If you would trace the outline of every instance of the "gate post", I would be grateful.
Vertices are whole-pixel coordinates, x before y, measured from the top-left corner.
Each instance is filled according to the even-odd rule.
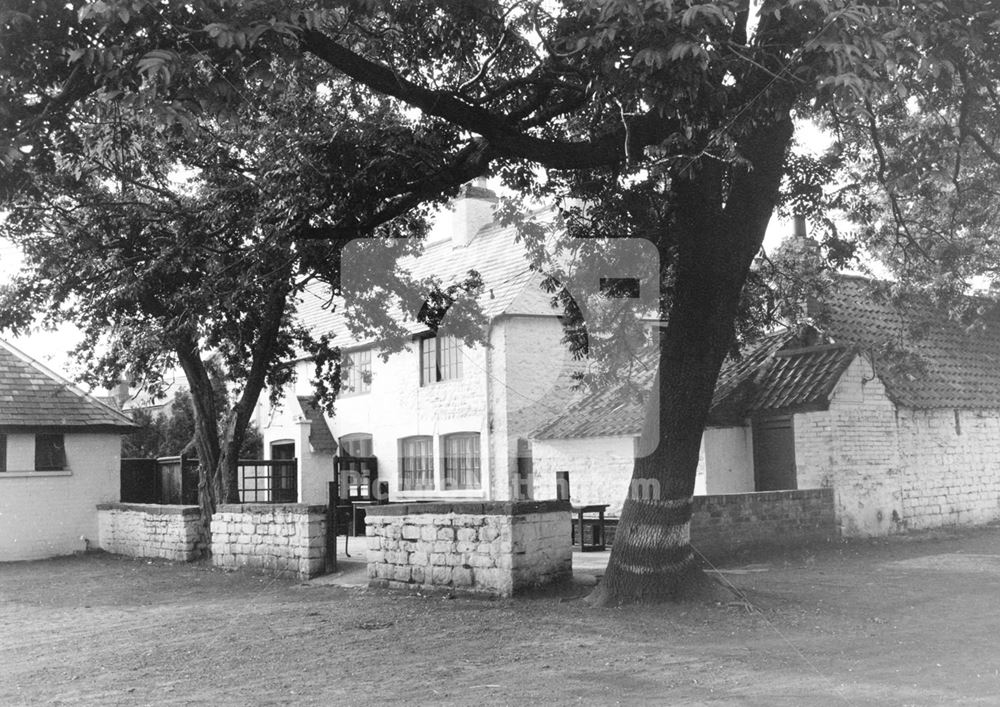
[[[326,564],[328,571],[332,572],[337,570],[337,550],[336,546],[337,538],[336,507],[338,491],[338,485],[336,481],[328,482],[328,502],[326,516]]]

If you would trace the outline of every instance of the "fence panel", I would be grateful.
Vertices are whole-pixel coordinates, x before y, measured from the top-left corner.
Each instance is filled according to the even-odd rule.
[[[126,503],[160,503],[160,478],[156,459],[132,458],[121,459],[120,474],[120,501]]]

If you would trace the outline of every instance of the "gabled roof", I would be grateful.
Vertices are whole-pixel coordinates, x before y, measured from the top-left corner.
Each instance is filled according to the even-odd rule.
[[[332,454],[337,451],[338,446],[329,428],[322,410],[310,396],[297,396],[298,403],[304,415],[311,423],[309,438],[310,444],[316,452],[328,453]]]
[[[895,303],[880,291],[879,283],[857,277],[838,277],[808,313],[814,317],[816,327],[833,341],[873,353],[876,371],[886,386],[888,395],[898,406],[917,408],[1000,409],[1000,332],[995,328],[970,330],[927,302],[909,301],[904,305]],[[887,349],[894,351],[896,355],[886,354]]]
[[[135,429],[136,425],[124,414],[104,404],[6,342],[0,340],[0,428],[62,428],[125,431]]]
[[[446,285],[466,278],[471,269],[480,274],[485,289],[477,304],[489,320],[502,315],[538,315],[553,316],[558,313],[551,305],[550,296],[541,289],[542,275],[529,267],[524,245],[517,241],[515,228],[492,225],[480,230],[467,245],[455,245],[449,240],[428,243],[419,256],[400,259],[400,268],[407,270],[416,279],[434,276]],[[340,345],[353,338],[347,328],[343,306],[339,300],[332,300],[326,286],[313,286],[302,294],[297,314],[301,323],[312,331],[335,334]],[[390,314],[395,321],[414,334],[427,331],[428,327],[412,318],[407,319],[399,308],[393,307]],[[369,343],[370,339],[352,342],[359,344]]]

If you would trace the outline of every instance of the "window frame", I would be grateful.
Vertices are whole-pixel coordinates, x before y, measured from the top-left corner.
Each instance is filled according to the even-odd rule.
[[[419,338],[419,363],[420,387],[442,382],[461,379],[463,374],[461,342],[456,336],[433,334]]]
[[[455,432],[441,436],[441,459],[443,486],[445,490],[482,490],[482,459],[481,436],[480,432]],[[452,453],[450,446],[454,443],[464,439],[474,441],[474,452],[470,451],[468,455]]]
[[[435,491],[435,469],[433,443],[433,435],[412,435],[399,439],[399,488],[400,492],[425,491]],[[421,450],[419,455],[410,454],[407,446],[411,444],[426,444],[426,450]],[[420,466],[408,468],[408,462],[413,460],[420,460],[424,463]],[[421,483],[421,476],[426,480]]]
[[[68,465],[65,444],[65,437],[64,433],[48,432],[39,432],[34,435],[34,471],[48,472],[53,471],[67,471]],[[47,459],[42,456],[42,441],[49,441],[54,442]]]
[[[340,387],[340,396],[349,397],[369,394],[371,390],[372,370],[372,348],[368,347],[344,352],[345,357],[342,363]]]
[[[361,458],[374,456],[373,439],[372,435],[368,433],[350,433],[341,436],[337,439],[338,447],[338,451],[341,456],[353,458]],[[368,442],[368,454],[354,454],[348,451],[348,446],[354,442]]]

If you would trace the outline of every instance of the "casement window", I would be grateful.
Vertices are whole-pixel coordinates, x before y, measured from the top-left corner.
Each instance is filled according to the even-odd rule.
[[[457,433],[443,437],[443,476],[445,489],[481,489],[480,433]]]
[[[40,433],[35,435],[35,471],[62,471],[67,467],[63,434],[47,433]]]
[[[419,490],[432,490],[434,486],[434,472],[432,436],[416,436],[400,439],[400,491]]]
[[[342,362],[341,385],[341,395],[347,396],[369,393],[371,389],[372,361],[372,349],[367,349],[347,352]]]
[[[361,433],[354,433],[346,435],[340,437],[338,441],[341,456],[354,457],[373,457],[373,440],[371,434]]]
[[[461,378],[462,368],[460,342],[453,336],[433,336],[420,339],[420,350],[421,372],[420,382],[422,386],[437,382]]]
[[[7,438],[5,434],[0,433],[0,473],[7,471],[6,457],[7,445]]]

